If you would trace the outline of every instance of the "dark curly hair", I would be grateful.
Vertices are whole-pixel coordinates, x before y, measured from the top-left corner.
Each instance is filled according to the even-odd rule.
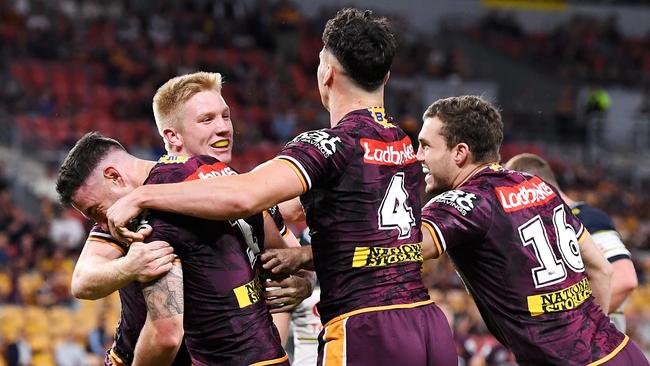
[[[475,162],[499,161],[499,151],[503,138],[503,125],[499,111],[489,103],[478,96],[467,95],[458,97],[452,97],[438,100],[428,107],[424,114],[423,119],[437,117],[442,121],[443,125],[441,132],[446,141],[448,149],[460,143],[466,143],[472,152]]]
[[[103,136],[97,132],[90,132],[83,136],[70,151],[59,169],[56,185],[56,189],[59,195],[60,200],[63,205],[69,205],[72,201],[72,197],[102,160],[109,152],[115,149],[125,150],[123,146],[116,140]]]
[[[397,49],[397,43],[394,35],[390,29],[388,20],[384,17],[376,17],[371,10],[362,11],[350,8],[339,10],[336,16],[328,21],[323,32],[322,39],[325,49],[332,53],[342,65],[345,71],[359,86],[368,91],[374,91],[383,83],[384,79],[390,68]]]

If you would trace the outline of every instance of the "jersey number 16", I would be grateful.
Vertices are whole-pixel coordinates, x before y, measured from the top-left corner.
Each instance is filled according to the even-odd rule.
[[[518,228],[521,240],[525,246],[531,245],[541,266],[536,267],[531,270],[536,289],[561,282],[568,277],[565,266],[576,272],[584,272],[584,264],[580,253],[578,240],[574,229],[566,221],[566,213],[562,204],[554,208],[553,217],[553,225],[556,239],[556,243],[562,258],[558,258],[554,252],[541,218],[539,214]]]

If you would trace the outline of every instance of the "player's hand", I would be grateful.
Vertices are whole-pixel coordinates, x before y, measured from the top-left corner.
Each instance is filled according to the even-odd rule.
[[[149,243],[134,242],[130,245],[129,250],[123,260],[121,268],[128,276],[140,282],[151,282],[172,269],[173,262],[176,257],[171,246],[167,242],[161,241],[154,241]]]
[[[287,312],[293,309],[305,299],[311,295],[313,288],[313,282],[311,278],[297,275],[289,275],[285,277],[268,281],[265,283],[266,291],[266,303],[270,308],[271,313]]]
[[[264,269],[274,274],[278,274],[282,273],[286,274],[290,274],[295,272],[302,268],[308,268],[307,263],[311,262],[311,247],[302,247],[300,248],[274,249],[268,249],[263,252],[260,257]]]
[[[145,236],[143,232],[134,232],[128,229],[128,225],[130,221],[138,216],[142,210],[136,203],[137,194],[137,190],[135,190],[116,201],[107,211],[107,218],[110,232],[113,237],[120,241],[127,243],[144,240]]]

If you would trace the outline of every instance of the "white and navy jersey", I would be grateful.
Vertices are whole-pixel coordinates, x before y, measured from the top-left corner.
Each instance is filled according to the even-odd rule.
[[[604,212],[583,202],[575,202],[570,206],[574,215],[580,220],[591,235],[596,244],[610,263],[614,262],[620,259],[631,259],[631,254],[622,241],[620,235],[617,231],[611,218]]]
[[[294,342],[294,357],[292,365],[297,366],[311,366],[316,365],[318,353],[318,336],[322,329],[321,319],[317,309],[317,305],[320,300],[320,289],[317,285],[313,290],[312,294],[295,308],[291,313],[291,324]]]
[[[612,220],[606,213],[601,210],[582,202],[576,202],[571,205],[572,212],[583,224],[592,237],[595,244],[602,252],[606,258],[611,263],[624,259],[631,259],[631,254],[622,241],[619,233],[618,233]],[[610,319],[620,331],[626,332],[626,322],[624,314],[624,301],[615,311],[609,314]]]

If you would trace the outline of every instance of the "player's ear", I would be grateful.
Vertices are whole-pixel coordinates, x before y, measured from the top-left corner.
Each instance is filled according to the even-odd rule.
[[[466,164],[471,162],[471,152],[468,145],[465,143],[458,143],[454,148],[454,152],[453,157],[455,162],[457,166],[461,167]]]
[[[103,171],[103,174],[104,178],[108,180],[112,183],[119,186],[123,186],[125,184],[124,179],[117,169],[111,166],[107,166]]]
[[[334,79],[334,68],[332,64],[328,62],[326,72],[323,78],[323,85],[330,87]]]
[[[180,150],[183,146],[183,142],[181,134],[174,128],[168,127],[163,130],[163,134],[164,138],[171,147],[176,150]]]

